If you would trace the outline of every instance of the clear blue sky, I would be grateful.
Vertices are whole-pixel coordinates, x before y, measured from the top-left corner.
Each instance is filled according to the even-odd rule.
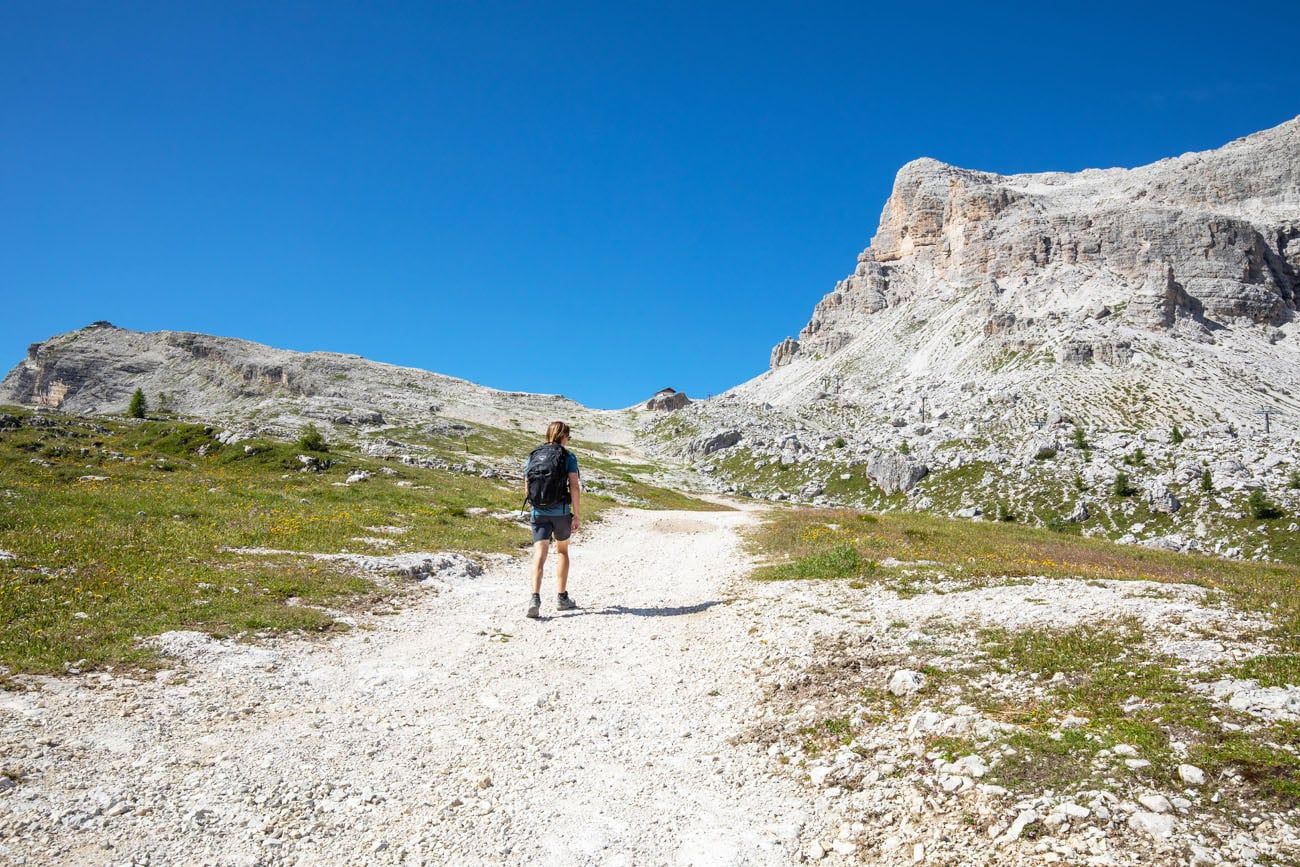
[[[0,5],[0,366],[16,363],[30,343],[102,318],[138,330],[197,330],[302,350],[326,349],[435,370],[503,388],[564,393],[592,406],[623,407],[666,385],[700,394],[720,391],[764,370],[771,345],[802,328],[815,302],[849,271],[872,235],[897,167],[918,155],[1001,172],[1130,165],[1219,144],[1300,114],[1294,83],[1300,16],[1275,3],[1137,3],[1037,4],[636,3],[20,2]]]

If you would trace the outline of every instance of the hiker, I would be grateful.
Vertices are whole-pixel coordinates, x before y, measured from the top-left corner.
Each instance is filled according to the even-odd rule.
[[[579,529],[581,490],[577,457],[566,448],[571,438],[569,425],[557,420],[548,426],[545,443],[531,452],[524,469],[525,505],[532,504],[531,523],[533,541],[532,576],[532,595],[525,616],[535,619],[540,616],[542,575],[552,536],[556,542],[557,566],[557,607],[561,612],[578,608],[566,591],[570,561],[568,552],[570,535]]]

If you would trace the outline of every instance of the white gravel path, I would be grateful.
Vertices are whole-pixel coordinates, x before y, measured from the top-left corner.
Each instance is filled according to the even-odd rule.
[[[575,541],[571,592],[583,609],[557,616],[549,577],[542,621],[524,621],[525,576],[518,562],[458,583],[390,617],[376,617],[348,636],[327,642],[273,641],[251,648],[174,633],[163,644],[183,659],[176,675],[141,685],[102,674],[48,680],[42,689],[0,695],[0,742],[7,766],[25,769],[27,778],[0,796],[0,861],[13,863],[144,864],[784,864],[800,861],[800,832],[822,836],[807,789],[772,768],[756,746],[728,742],[755,720],[760,694],[753,675],[765,652],[730,599],[748,565],[735,531],[754,518],[748,513],[622,512],[587,530]]]

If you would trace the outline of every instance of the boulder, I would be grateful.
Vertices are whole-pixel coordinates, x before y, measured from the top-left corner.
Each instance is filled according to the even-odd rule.
[[[659,391],[646,402],[645,409],[653,411],[673,411],[683,408],[692,402],[684,392],[679,392],[672,388],[666,388]]]
[[[742,437],[741,433],[736,430],[729,430],[724,432],[702,435],[691,442],[690,451],[695,454],[703,456],[736,445]]]
[[[929,468],[922,464],[914,462],[901,455],[886,453],[882,453],[872,459],[867,468],[867,476],[887,494],[909,491],[929,473]]]
[[[924,685],[926,681],[925,675],[919,672],[903,669],[894,672],[888,684],[888,690],[895,696],[907,696],[919,691]]]
[[[1181,503],[1178,499],[1170,490],[1165,482],[1158,480],[1149,485],[1146,499],[1152,511],[1169,514],[1176,512],[1181,508]]]
[[[1030,464],[1035,461],[1047,460],[1055,457],[1058,452],[1057,444],[1052,440],[1043,438],[1032,440],[1026,443],[1020,454],[1021,462],[1025,464]]]

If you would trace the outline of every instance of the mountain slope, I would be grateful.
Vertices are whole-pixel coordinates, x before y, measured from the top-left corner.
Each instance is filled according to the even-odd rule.
[[[1261,557],[1285,556],[1286,534],[1261,528],[1257,514],[1300,513],[1300,479],[1294,460],[1300,432],[1300,329],[1295,316],[1300,285],[1300,118],[1205,153],[1189,154],[1138,168],[1003,176],[917,159],[900,170],[871,245],[859,255],[856,269],[819,302],[799,336],[773,348],[771,370],[721,395],[645,425],[643,433],[650,449],[689,460],[721,489],[770,498],[994,516],[1168,547]]]
[[[901,169],[871,245],[859,256],[856,269],[819,303],[797,340],[788,339],[772,351],[772,370],[731,392],[738,398],[782,406],[804,405],[827,391],[846,401],[872,400],[882,388],[899,384],[970,412],[988,394],[1011,388],[1022,396],[1021,422],[1050,407],[1105,427],[1229,421],[1244,427],[1264,403],[1300,414],[1300,349],[1293,333],[1300,265],[1300,118],[1205,153],[1190,154],[1138,168],[1004,176],[958,168],[924,158]]]
[[[244,427],[291,430],[308,421],[366,426],[425,423],[441,418],[536,432],[558,417],[566,419],[589,440],[625,444],[631,441],[626,417],[618,412],[591,410],[562,396],[501,391],[428,371],[373,362],[354,355],[282,350],[243,340],[186,332],[136,332],[101,322],[30,346],[26,357],[0,383],[0,402],[47,407],[83,414],[123,412],[134,389],[143,388],[148,399],[182,415]]]

